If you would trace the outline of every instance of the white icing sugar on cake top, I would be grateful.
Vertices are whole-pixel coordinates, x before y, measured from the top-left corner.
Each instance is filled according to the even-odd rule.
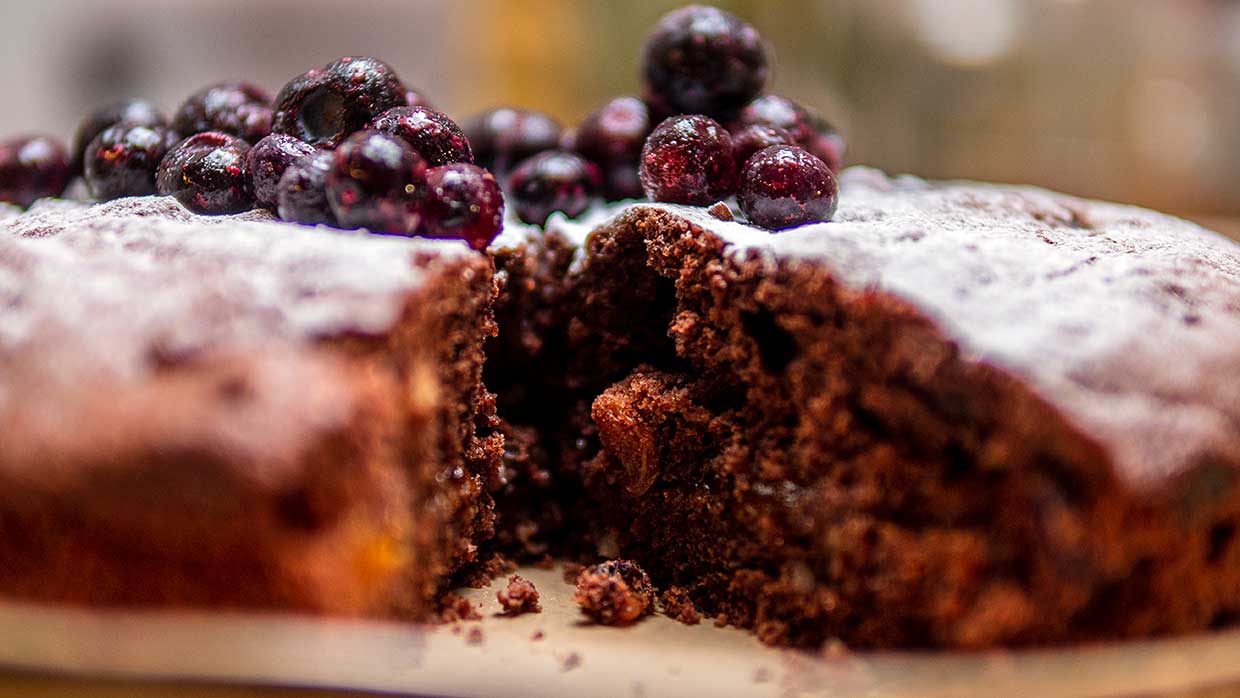
[[[68,201],[43,201],[22,215],[0,217],[0,360],[17,372],[59,368],[108,371],[121,378],[146,371],[152,350],[176,356],[221,346],[235,349],[273,340],[292,343],[345,334],[380,334],[396,323],[411,293],[424,284],[427,275],[413,264],[414,255],[425,254],[451,259],[473,254],[464,243],[403,238],[315,228],[279,222],[262,211],[224,218],[192,215],[170,198],[146,197],[92,206]]]

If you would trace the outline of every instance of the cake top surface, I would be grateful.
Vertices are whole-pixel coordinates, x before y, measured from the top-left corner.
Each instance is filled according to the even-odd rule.
[[[581,244],[590,231],[632,206],[652,206],[674,213],[727,242],[726,253],[738,258],[755,254],[777,261],[821,264],[848,286],[886,291],[913,304],[937,323],[970,360],[993,364],[1018,376],[1108,449],[1124,477],[1138,485],[1163,482],[1195,466],[1240,460],[1240,245],[1188,222],[1144,209],[1080,199],[1035,188],[962,182],[932,183],[910,176],[890,177],[869,168],[854,168],[842,174],[840,206],[834,221],[773,233],[739,222],[723,222],[701,208],[654,204],[628,204],[594,211],[578,221],[552,220],[548,225]],[[522,233],[513,230],[497,242],[508,245]]]
[[[91,206],[77,202],[44,200],[27,212],[0,211],[0,349],[0,362],[12,367],[0,379],[0,412],[17,376],[46,383],[105,377],[121,382],[144,376],[153,361],[193,355],[204,349],[243,350],[262,342],[292,345],[322,337],[381,334],[396,322],[410,294],[426,283],[428,274],[413,263],[415,256],[428,255],[448,259],[472,254],[464,244],[314,229],[275,221],[261,211],[229,217],[204,217],[191,214],[170,198],[146,197]]]

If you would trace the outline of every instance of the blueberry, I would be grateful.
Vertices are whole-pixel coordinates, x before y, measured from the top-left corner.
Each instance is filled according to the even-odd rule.
[[[167,127],[119,123],[104,130],[90,142],[84,153],[84,177],[93,196],[101,202],[127,196],[142,196],[156,193],[156,172],[166,153],[179,142],[179,137]]]
[[[209,86],[193,94],[178,108],[173,119],[173,129],[185,137],[211,131],[229,134],[243,139],[252,144],[269,134],[271,130],[272,115],[270,95],[260,87],[244,81],[228,81]]]
[[[148,101],[135,99],[128,99],[104,105],[94,110],[80,123],[72,142],[72,169],[74,174],[81,174],[83,170],[83,154],[90,143],[101,133],[109,127],[122,122],[130,125],[167,127],[168,123],[164,114]]]
[[[781,128],[789,132],[797,143],[824,161],[834,172],[838,172],[841,166],[844,149],[844,141],[832,126],[823,118],[790,99],[776,95],[764,95],[753,100],[739,111],[731,127],[735,132],[746,126],[759,125]]]
[[[326,192],[327,176],[331,169],[334,155],[329,151],[317,151],[292,163],[281,177],[277,185],[277,211],[280,219],[310,225],[336,225],[337,221],[328,201]]]
[[[473,154],[468,140],[459,126],[444,114],[425,107],[396,107],[385,112],[375,119],[370,126],[372,130],[399,138],[406,142],[433,167],[456,162],[473,163]]]
[[[340,226],[348,228],[365,228],[373,232],[409,235],[416,233],[420,224],[419,204],[426,185],[427,162],[403,140],[377,132],[363,131],[350,136],[335,151],[332,166],[327,175],[327,194],[329,203]]]
[[[250,145],[238,137],[218,132],[205,132],[190,137],[173,147],[164,157],[158,168],[156,183],[158,194],[172,196],[192,211],[204,214],[224,214],[240,212],[250,208],[252,202],[249,192],[246,160]]]
[[[603,194],[610,200],[640,198],[642,194],[638,170],[642,147],[653,126],[647,104],[633,97],[619,97],[610,101],[587,117],[577,129],[571,145],[575,151],[601,167],[604,180]]]
[[[472,118],[462,126],[472,148],[476,164],[484,167],[503,179],[517,163],[544,151],[556,149],[559,145],[562,129],[561,125],[550,116],[537,111],[511,108],[500,108],[485,112]]]
[[[829,221],[835,213],[838,200],[838,187],[832,172],[823,161],[799,146],[778,145],[766,148],[753,155],[746,164],[742,173],[738,195],[738,205],[753,224],[773,230],[779,230],[818,221]]]
[[[702,115],[682,115],[667,118],[655,128],[643,147],[640,169],[641,183],[646,196],[654,201],[698,205],[707,205],[728,197],[735,192],[737,168],[734,158],[732,140],[727,130],[710,118]]]
[[[287,83],[276,98],[273,128],[275,132],[294,136],[310,144],[322,147],[334,147],[350,135],[362,129],[379,115],[391,108],[407,105],[407,90],[390,66],[375,58],[363,57],[344,57],[320,69],[310,70]]]
[[[265,208],[272,209],[276,208],[277,186],[283,174],[292,163],[305,156],[318,151],[315,147],[293,137],[282,134],[271,134],[256,143],[250,150],[247,156],[247,168],[250,178],[250,188],[257,205]]]
[[[69,157],[61,143],[47,136],[27,136],[0,143],[0,202],[9,203],[24,207],[43,197],[58,196],[63,193],[71,178]]]
[[[601,173],[596,165],[575,154],[563,151],[555,150],[540,153],[521,162],[509,176],[508,187],[515,210],[520,220],[529,224],[544,225],[547,219],[553,212],[560,211],[572,219],[584,212],[589,205],[591,198],[601,186]]]
[[[501,231],[504,203],[499,183],[490,172],[478,166],[464,163],[454,163],[433,168],[428,171],[425,199],[422,205],[423,227],[419,233],[427,237],[465,240],[475,249],[484,250]]]
[[[672,11],[661,19],[646,39],[642,60],[642,71],[648,98],[668,114],[699,113],[722,117],[740,108],[761,92],[768,78],[768,58],[765,44],[755,29],[735,16],[713,7],[692,5]]]
[[[743,168],[744,164],[755,153],[765,148],[776,145],[797,145],[796,139],[785,129],[767,125],[753,124],[731,132],[733,147],[734,159],[738,167]]]

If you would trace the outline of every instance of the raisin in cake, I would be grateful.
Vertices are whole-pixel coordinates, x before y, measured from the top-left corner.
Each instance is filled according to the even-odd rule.
[[[488,375],[512,424],[505,488],[500,495],[500,543],[525,554],[582,549],[641,563],[660,587],[683,587],[700,610],[756,630],[766,642],[811,646],[835,637],[855,646],[984,646],[1181,633],[1227,623],[1240,609],[1240,425],[1240,247],[1181,220],[1134,208],[1086,201],[1029,188],[928,182],[856,168],[844,174],[837,221],[773,234],[690,207],[638,203],[598,211],[582,223],[553,218],[545,233],[510,228],[495,244],[502,290]],[[517,380],[516,366],[535,373]]]
[[[498,461],[502,437],[493,433],[493,400],[480,383],[483,343],[492,331],[493,264],[462,244],[318,230],[270,221],[266,213],[213,219],[192,216],[171,198],[136,198],[96,206],[45,200],[26,213],[3,212],[0,229],[0,595],[23,599],[114,604],[174,604],[292,609],[362,615],[426,616],[440,588],[477,559],[477,545],[490,531],[491,504],[483,483]]]

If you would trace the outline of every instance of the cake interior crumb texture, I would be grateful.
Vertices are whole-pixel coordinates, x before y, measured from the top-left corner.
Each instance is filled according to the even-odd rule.
[[[838,639],[853,647],[984,647],[1167,635],[1226,625],[1240,612],[1240,432],[1240,249],[1219,236],[1168,216],[1026,188],[925,181],[856,168],[843,174],[837,220],[774,234],[693,207],[635,203],[596,208],[575,222],[554,215],[543,231],[510,222],[486,258],[460,245],[296,228],[255,215],[203,220],[160,198],[97,205],[45,202],[26,214],[0,213],[0,388],[0,593],[26,598],[102,603],[217,604],[427,618],[450,585],[486,576],[500,559],[631,560],[687,623],[703,615],[752,630],[766,643],[813,648]]]
[[[1235,244],[1186,222],[1135,208],[1084,201],[1031,188],[925,182],[857,168],[844,174],[837,222],[771,234],[685,206],[637,205],[602,213],[586,227],[562,221],[522,245],[511,230],[499,255],[501,329],[487,370],[519,444],[499,506],[500,542],[536,556],[546,549],[635,560],[659,586],[683,588],[697,610],[749,629],[769,643],[815,647],[835,637],[857,647],[983,647],[1187,633],[1228,623],[1240,608],[1240,549],[1235,540],[1240,407],[1240,253]],[[543,374],[507,385],[521,365]]]
[[[478,543],[489,535],[491,504],[482,481],[496,467],[503,438],[494,431],[493,399],[480,384],[483,343],[492,332],[493,266],[461,245],[302,229],[266,220],[262,214],[225,218],[193,217],[171,199],[144,198],[90,207],[70,202],[46,202],[10,222],[0,244],[0,580],[4,595],[26,599],[120,605],[163,604],[296,609],[354,615],[426,617],[447,580],[476,562]]]

